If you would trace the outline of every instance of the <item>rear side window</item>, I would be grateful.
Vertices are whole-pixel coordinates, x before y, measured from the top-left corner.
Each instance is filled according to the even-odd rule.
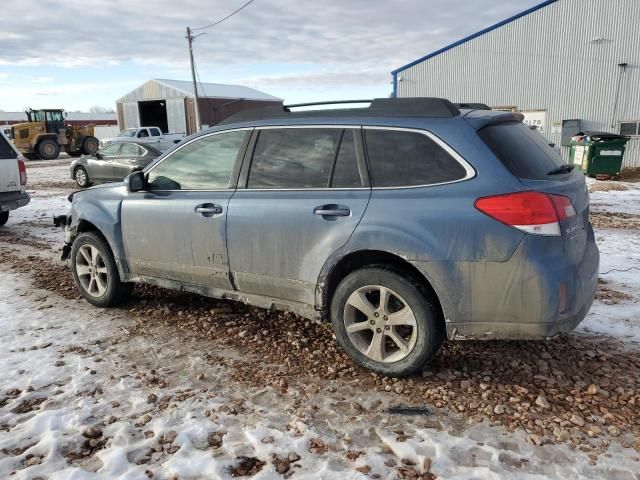
[[[17,154],[11,146],[4,136],[0,135],[0,159],[17,159]]]
[[[538,180],[547,179],[550,172],[565,164],[560,155],[552,148],[548,144],[547,140],[538,132],[531,129],[524,124],[512,122],[485,127],[478,132],[482,139],[510,172],[518,178]]]
[[[352,130],[346,130],[341,141],[332,178],[331,185],[334,188],[358,188],[362,187],[361,179],[358,167],[354,135]]]
[[[260,130],[254,151],[247,187],[255,189],[297,188],[328,188],[330,176],[340,139],[341,130],[336,128],[279,128]]]
[[[121,149],[120,155],[127,156],[140,156],[144,154],[144,150],[139,145],[124,143]]]
[[[450,182],[465,178],[467,173],[464,167],[437,143],[423,133],[392,130],[365,129],[366,148],[374,187],[394,187],[428,185]]]
[[[152,136],[161,136],[161,133],[159,129],[155,128],[151,128],[150,131]]]

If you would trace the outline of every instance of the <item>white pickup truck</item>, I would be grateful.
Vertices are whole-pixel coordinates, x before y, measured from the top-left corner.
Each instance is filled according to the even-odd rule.
[[[30,200],[30,196],[26,191],[27,175],[25,162],[21,155],[7,138],[0,130],[0,226],[4,225],[8,220],[10,211],[28,204]]]
[[[159,127],[139,127],[137,128],[129,128],[122,131],[115,137],[103,139],[100,141],[101,145],[105,145],[109,143],[122,142],[129,142],[134,141],[137,143],[156,143],[160,142],[167,143],[178,143],[187,136],[184,134],[164,134]]]

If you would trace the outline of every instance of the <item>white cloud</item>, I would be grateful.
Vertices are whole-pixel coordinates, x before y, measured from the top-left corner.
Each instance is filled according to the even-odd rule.
[[[306,0],[259,0],[240,13],[196,40],[195,49],[198,63],[223,65],[269,63],[332,65],[336,73],[346,70],[371,70],[388,77],[390,70],[461,37],[535,4],[537,0],[478,0],[471,2],[460,0],[409,0],[392,2],[381,0],[328,0],[321,2]],[[219,18],[239,5],[242,1],[156,0],[151,8],[148,2],[134,1],[93,0],[89,9],[85,0],[23,0],[20,7],[30,15],[17,15],[4,25],[1,35],[0,65],[55,65],[73,68],[107,66],[125,62],[147,65],[185,66],[187,61],[185,30],[187,25],[197,27]],[[71,18],[73,27],[61,28],[69,23]]]

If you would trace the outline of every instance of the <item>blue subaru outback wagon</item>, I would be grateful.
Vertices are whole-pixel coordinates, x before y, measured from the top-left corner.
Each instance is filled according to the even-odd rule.
[[[109,307],[125,299],[135,281],[190,291],[217,298],[232,299],[260,307],[292,311],[304,317],[331,321],[338,343],[359,365],[392,376],[406,375],[419,369],[434,355],[443,339],[546,339],[575,329],[592,304],[597,283],[599,256],[589,218],[589,198],[583,175],[566,165],[539,133],[525,126],[519,114],[460,107],[440,98],[374,99],[367,108],[295,111],[284,107],[247,111],[188,139],[121,183],[104,185],[73,194],[70,215],[66,217],[65,254],[80,292],[94,306]]]

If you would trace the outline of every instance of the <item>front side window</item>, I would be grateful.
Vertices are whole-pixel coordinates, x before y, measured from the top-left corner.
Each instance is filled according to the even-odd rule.
[[[373,187],[396,187],[429,185],[450,182],[465,178],[467,173],[464,167],[443,148],[428,136],[419,132],[379,129],[365,129],[365,135],[367,154],[371,171]]]
[[[247,187],[257,189],[275,189],[328,188],[331,171],[336,155],[342,130],[335,128],[319,128],[289,128],[267,129],[260,131],[254,151]]]
[[[199,138],[178,149],[149,171],[148,182],[150,190],[219,190],[228,188],[231,175],[237,158],[248,134],[247,131],[232,131],[224,133]]]
[[[146,129],[144,129],[140,131],[137,136],[139,138],[144,138],[149,137],[149,135]]]
[[[124,137],[134,137],[137,131],[137,129],[133,128],[129,128],[131,129],[126,129],[120,132],[121,133],[117,136]]]

